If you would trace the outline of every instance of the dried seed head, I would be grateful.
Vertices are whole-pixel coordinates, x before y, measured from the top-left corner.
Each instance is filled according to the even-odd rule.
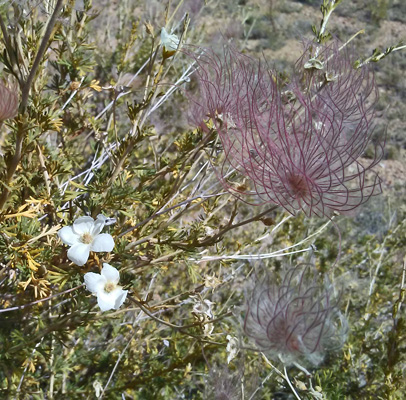
[[[17,89],[13,89],[6,86],[4,83],[0,82],[0,122],[4,121],[4,120],[12,118],[17,114],[18,108],[18,100]]]
[[[292,268],[288,269],[280,285],[268,283],[268,280],[258,280],[248,299],[248,305],[244,325],[244,332],[254,341],[260,350],[268,353],[271,358],[278,358],[287,364],[297,362],[315,365],[319,364],[328,350],[336,349],[341,347],[346,337],[347,326],[345,318],[341,315],[337,308],[337,299],[334,295],[334,291],[331,285],[317,285],[312,266],[303,264]]]
[[[238,373],[232,373],[228,368],[224,367],[223,369],[218,370],[216,369],[211,371],[209,381],[206,387],[206,399],[231,400],[235,400],[242,399],[241,390],[241,380],[242,376]]]
[[[205,386],[204,399],[211,400],[215,399],[218,400],[238,400],[249,399],[257,389],[257,377],[250,375],[247,376],[244,369],[244,364],[240,361],[236,363],[236,369],[232,370],[227,366],[215,366],[210,369],[208,378],[206,381]]]
[[[201,125],[203,117],[210,120],[220,137],[224,152],[212,163],[218,165],[217,173],[221,181],[228,190],[249,203],[260,204],[271,202],[280,205],[293,214],[303,210],[307,215],[328,216],[334,211],[348,213],[367,201],[371,196],[381,193],[380,180],[371,169],[378,163],[382,155],[383,144],[378,144],[374,159],[368,163],[358,161],[370,143],[373,129],[374,106],[377,100],[377,92],[372,72],[367,67],[357,70],[352,67],[356,57],[348,49],[340,49],[337,41],[328,46],[318,45],[318,52],[310,45],[306,47],[303,55],[296,64],[294,73],[288,86],[264,64],[250,58],[230,48],[226,48],[221,56],[208,49],[196,58],[199,96],[194,103],[194,117],[198,116],[195,125]],[[238,189],[243,178],[247,181],[246,190]],[[286,93],[291,93],[290,100],[286,101]]]

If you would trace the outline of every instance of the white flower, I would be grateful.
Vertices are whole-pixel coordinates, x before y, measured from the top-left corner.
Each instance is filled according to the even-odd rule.
[[[176,35],[172,34],[168,34],[168,33],[164,27],[161,30],[161,42],[164,47],[168,50],[175,51],[178,49],[179,43],[179,39]]]
[[[207,299],[203,299],[205,300],[200,299],[195,296],[189,296],[195,300],[195,303],[193,307],[193,311],[197,314],[202,314],[206,315],[209,319],[213,319],[212,304],[216,304]]]
[[[67,255],[70,260],[79,266],[83,266],[88,260],[90,251],[97,252],[110,252],[114,247],[114,241],[112,236],[106,233],[102,234],[100,233],[106,223],[106,217],[99,215],[96,220],[88,216],[81,217],[74,221],[73,226],[67,226],[58,231],[58,235],[64,244],[71,246],[71,247],[68,251]]]
[[[227,358],[227,362],[228,364],[235,358],[239,351],[238,343],[238,339],[229,335],[227,335],[226,338],[228,341],[227,348],[226,346],[226,351],[228,355]]]
[[[122,287],[118,285],[119,279],[119,273],[117,269],[106,263],[104,263],[100,274],[89,272],[84,275],[84,279],[87,290],[88,290],[97,296],[97,301],[99,306],[102,311],[107,311],[111,309],[118,309],[125,301],[128,291],[122,289]]]

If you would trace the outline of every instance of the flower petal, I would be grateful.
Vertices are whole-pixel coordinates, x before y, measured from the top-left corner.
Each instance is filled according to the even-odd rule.
[[[91,245],[91,251],[98,252],[109,252],[113,250],[114,246],[114,241],[113,237],[109,234],[98,234],[94,239]]]
[[[104,228],[107,217],[106,217],[101,214],[100,213],[97,217],[96,221],[94,222],[94,226],[91,233],[94,237],[98,235],[102,230]]]
[[[78,243],[74,245],[68,250],[68,251],[67,255],[69,259],[70,260],[79,266],[83,266],[87,261],[89,257],[90,249],[90,245],[82,243]]]
[[[79,242],[79,235],[76,234],[73,230],[71,226],[66,226],[64,227],[58,231],[58,235],[62,242],[67,245],[72,246],[77,243]]]
[[[114,309],[119,309],[120,307],[124,302],[126,298],[128,291],[129,290],[124,290],[120,288],[118,288],[111,293],[115,293],[116,298],[115,301]]]
[[[97,219],[102,219],[104,221],[105,225],[106,226],[114,224],[118,221],[117,220],[116,218],[109,218],[101,214],[100,213],[97,217]]]
[[[84,280],[86,287],[86,289],[93,293],[97,293],[103,290],[106,283],[106,278],[102,275],[91,272],[84,274]]]
[[[74,221],[73,226],[73,231],[79,235],[81,235],[85,233],[91,233],[93,229],[94,223],[94,219],[88,216],[82,216],[84,217],[80,217]]]
[[[164,47],[168,50],[177,50],[177,49],[179,45],[179,38],[174,34],[169,34],[164,27],[161,30],[161,42]]]
[[[102,276],[109,282],[116,284],[119,282],[119,272],[118,270],[107,263],[104,263],[103,266],[101,273]]]
[[[116,297],[114,294],[115,290],[109,293],[103,292],[105,291],[101,291],[97,293],[97,301],[101,311],[107,311],[114,308],[115,307]]]

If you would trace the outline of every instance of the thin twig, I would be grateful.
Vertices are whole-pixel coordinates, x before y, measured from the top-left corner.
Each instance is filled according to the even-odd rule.
[[[286,367],[284,367],[285,378],[288,384],[295,396],[298,400],[301,400],[300,396],[297,393],[289,378]]]
[[[222,238],[224,234],[231,230],[255,221],[257,221],[262,217],[275,210],[278,208],[278,205],[275,205],[271,207],[249,219],[242,221],[236,224],[230,225],[225,228],[214,236],[202,241],[197,244],[198,247],[207,246],[205,245],[215,244],[218,240]]]
[[[243,254],[239,255],[239,254],[219,256],[204,256],[200,259],[196,261],[197,260],[193,258],[189,259],[199,263],[203,262],[221,260],[227,259],[234,260],[258,260],[281,257],[294,254],[301,253],[314,250],[314,248],[310,246],[310,247],[303,249],[293,251],[284,253],[276,252],[272,253],[256,254]]]
[[[254,259],[261,259],[274,258],[280,256],[284,256],[297,253],[314,250],[314,246],[310,246],[307,248],[290,252],[285,251],[298,246],[304,243],[313,237],[321,233],[332,221],[331,219],[319,229],[315,232],[308,236],[302,240],[294,244],[279,250],[277,250],[271,253],[255,254],[256,255],[248,254],[239,254],[216,256],[205,256],[200,259],[199,262],[207,261],[211,261],[223,259],[245,259],[249,260]],[[282,222],[286,221],[288,219],[284,219]],[[277,225],[278,228],[281,224],[281,223]],[[277,228],[275,227],[272,232]]]
[[[132,297],[129,297],[131,301],[133,301],[143,312],[156,321],[173,329],[179,330],[188,335],[190,335],[189,333],[183,331],[187,329],[198,326],[203,326],[203,325],[216,322],[228,316],[232,315],[232,312],[228,312],[219,317],[215,319],[211,319],[206,321],[201,322],[197,322],[190,324],[181,326],[172,324],[172,323],[163,320],[157,317],[152,313],[139,301]],[[196,336],[192,335],[191,336],[195,337]]]
[[[265,378],[257,388],[252,394],[248,400],[253,400],[256,394],[256,393],[262,389],[263,389],[264,385],[266,382],[272,375],[274,371],[271,371]]]
[[[21,310],[39,303],[42,303],[50,300],[61,295],[69,293],[78,289],[84,286],[84,284],[83,284],[67,290],[50,296],[36,301],[19,306],[12,307],[3,309],[0,309],[0,313],[8,312],[17,310]]]
[[[32,351],[31,355],[26,361],[26,365],[24,369],[23,373],[20,379],[18,387],[17,387],[15,400],[19,400],[18,399],[20,395],[20,392],[23,381],[25,377],[25,374],[31,361],[32,360],[37,349],[41,344],[44,339],[45,336],[43,336],[38,343],[37,343]]]
[[[48,42],[52,35],[54,27],[60,12],[64,4],[65,0],[58,0],[52,15],[48,23],[46,30],[42,39],[41,44],[37,53],[34,61],[29,75],[26,81],[22,90],[21,109],[24,110],[27,104],[28,100],[29,93],[35,77],[36,73],[41,61],[44,54],[48,46]]]
[[[100,396],[100,399],[102,399],[105,393],[105,391],[109,385],[114,374],[122,358],[126,351],[132,340],[136,335],[138,331],[136,330],[134,330],[126,345],[119,355],[119,356],[116,362],[103,390]]]

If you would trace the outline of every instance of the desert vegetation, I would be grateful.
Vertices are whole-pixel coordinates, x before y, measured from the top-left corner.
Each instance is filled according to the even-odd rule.
[[[277,399],[404,399],[406,371],[404,302],[406,266],[405,148],[405,81],[404,6],[402,1],[349,1],[180,0],[172,1],[2,0],[0,10],[0,399],[211,399],[232,400]]]

